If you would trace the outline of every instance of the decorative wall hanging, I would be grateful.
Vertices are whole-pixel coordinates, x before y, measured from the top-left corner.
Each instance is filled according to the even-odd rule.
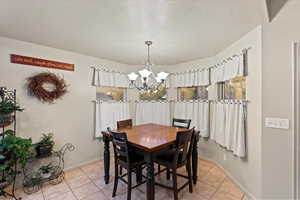
[[[31,96],[34,96],[43,102],[52,103],[57,99],[61,98],[67,91],[67,86],[64,79],[59,77],[55,74],[50,72],[43,72],[28,78],[28,91]]]
[[[63,70],[74,71],[74,64],[70,64],[62,62],[60,62],[49,60],[24,56],[12,54],[10,55],[11,63],[36,66],[40,67],[53,68]]]

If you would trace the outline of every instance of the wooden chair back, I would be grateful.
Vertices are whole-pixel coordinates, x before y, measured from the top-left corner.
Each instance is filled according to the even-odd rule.
[[[185,164],[191,157],[192,150],[193,146],[194,134],[194,129],[195,128],[184,131],[177,132],[176,141],[174,162],[176,162],[173,164]]]
[[[181,119],[173,118],[172,125],[174,127],[182,128],[186,128],[188,129],[190,128],[191,120],[189,119]]]
[[[129,165],[130,161],[129,150],[127,136],[125,132],[120,132],[110,131],[112,136],[112,140],[114,152],[115,158],[116,159],[120,157],[126,158],[126,161]]]
[[[129,128],[133,126],[133,124],[132,119],[126,119],[128,120],[117,121],[117,126],[118,130],[120,128]]]

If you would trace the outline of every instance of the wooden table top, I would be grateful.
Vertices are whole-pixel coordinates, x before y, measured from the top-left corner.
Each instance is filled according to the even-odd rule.
[[[122,128],[117,130],[120,132],[126,132],[128,140],[132,145],[141,149],[145,151],[151,152],[160,150],[176,141],[176,135],[178,131],[183,131],[188,129],[182,128],[178,128],[174,127],[155,124],[144,124],[142,125],[134,126],[130,128]]]

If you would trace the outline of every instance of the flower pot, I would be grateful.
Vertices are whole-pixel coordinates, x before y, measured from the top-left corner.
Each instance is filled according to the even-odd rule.
[[[38,144],[35,149],[36,149],[37,157],[41,157],[39,158],[50,156],[52,154],[53,144],[48,144],[44,145],[42,144]]]
[[[4,164],[5,162],[11,159],[11,152],[4,152],[3,155],[5,158],[0,160],[0,164]]]
[[[0,127],[4,127],[10,125],[13,121],[13,114],[11,113],[1,113],[0,111]]]

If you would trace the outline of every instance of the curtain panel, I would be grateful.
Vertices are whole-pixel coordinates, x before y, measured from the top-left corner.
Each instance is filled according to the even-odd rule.
[[[213,67],[211,69],[211,82],[214,83],[223,82],[231,79],[236,77],[245,76],[246,74],[245,64],[244,59],[244,55],[238,55],[240,56],[235,56],[223,63],[218,65],[219,66]]]
[[[172,80],[172,83],[173,87],[186,87],[201,86],[205,86],[210,85],[209,69],[204,69],[202,70],[195,70],[177,73],[176,73],[171,76]]]
[[[128,88],[129,86],[129,81],[127,76],[125,73],[117,72],[110,72],[94,68],[93,75],[92,85],[94,86],[113,87]]]
[[[95,136],[96,138],[101,136],[101,131],[106,131],[109,126],[112,130],[117,128],[117,121],[129,119],[130,118],[129,109],[129,103],[127,102],[96,102],[95,105]]]
[[[144,101],[146,102],[141,101],[136,103],[136,125],[144,124],[148,123],[152,123],[164,125],[170,125],[170,103],[166,101],[154,101],[156,102]]]
[[[193,101],[187,102],[184,101],[180,102],[175,102],[174,118],[185,119],[191,119],[191,124],[190,128],[195,127],[195,129],[200,131],[200,135],[203,137],[209,137],[209,102]]]
[[[212,117],[211,124],[211,129],[210,139],[215,141],[217,143],[228,150],[233,152],[233,154],[239,157],[246,157],[246,125],[245,127],[246,121],[246,105],[239,103],[226,103],[218,102],[216,103],[212,103],[211,106]]]

